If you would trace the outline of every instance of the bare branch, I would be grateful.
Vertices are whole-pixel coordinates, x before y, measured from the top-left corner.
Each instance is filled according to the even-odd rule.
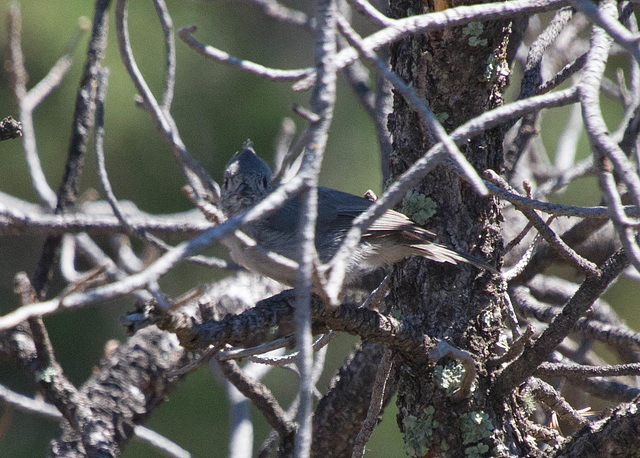
[[[584,428],[578,432],[568,441],[554,451],[554,457],[567,456],[585,456],[594,450],[605,450],[612,455],[620,454],[625,455],[628,451],[625,444],[633,443],[638,436],[634,425],[637,425],[639,415],[635,403],[622,404],[614,409],[604,418],[596,422],[588,428]]]
[[[378,418],[382,409],[386,385],[388,379],[392,368],[392,353],[387,348],[383,355],[382,361],[380,363],[374,384],[370,403],[366,418],[356,438],[352,458],[361,458],[364,454],[365,446],[371,436],[375,427],[378,422]]]
[[[219,197],[217,187],[211,177],[189,153],[181,139],[174,121],[167,110],[162,109],[151,92],[136,64],[131,47],[129,36],[127,21],[126,0],[118,0],[116,10],[116,28],[121,58],[135,86],[152,116],[164,138],[171,144],[174,155],[179,162],[188,181],[197,194],[210,199],[216,202]],[[161,15],[161,19],[165,17],[166,13]]]
[[[599,98],[599,89],[609,50],[614,40],[605,31],[599,28],[594,28],[591,40],[591,46],[580,83],[578,87],[585,125],[594,153],[594,162],[600,172],[599,176],[601,188],[606,192],[607,202],[611,212],[622,243],[635,267],[640,269],[640,248],[634,239],[635,235],[633,231],[628,228],[630,222],[621,211],[621,204],[619,195],[612,176],[611,163],[629,190],[635,205],[640,205],[640,180],[635,168],[626,157],[624,153],[611,137],[601,112]],[[576,6],[584,10],[592,19],[612,33],[610,29],[606,27],[617,15],[617,10],[614,2],[606,2],[602,3],[596,19],[591,8],[580,2]],[[634,56],[640,56],[636,43],[634,43],[635,52]]]
[[[33,399],[10,390],[0,384],[0,398],[8,404],[24,412],[42,416],[57,421],[63,420],[62,416],[56,407],[41,400]],[[176,444],[165,437],[141,425],[136,425],[134,430],[136,437],[150,445],[170,457],[181,458],[186,458],[191,457],[191,454]]]
[[[523,99],[535,94],[540,81],[540,74],[542,59],[546,50],[555,40],[562,31],[566,24],[570,21],[573,16],[573,10],[570,8],[563,8],[557,12],[547,27],[536,39],[530,46],[522,79],[519,99]]]
[[[176,386],[179,379],[169,377],[168,372],[179,364],[183,358],[188,358],[183,349],[178,346],[174,338],[155,329],[151,328],[141,331],[124,343],[120,344],[108,358],[103,358],[99,368],[94,371],[79,391],[91,401],[91,419],[101,425],[100,434],[92,435],[91,440],[98,442],[105,454],[118,455],[136,430],[134,426],[145,421],[160,403]],[[63,423],[61,436],[52,442],[50,452],[51,456],[67,456],[78,453],[82,456],[83,451],[76,432]]]
[[[166,54],[166,67],[165,88],[162,100],[162,109],[165,113],[165,115],[169,116],[171,105],[173,100],[175,84],[176,62],[176,57],[174,31],[173,23],[164,0],[154,0],[154,4],[163,30]]]
[[[272,357],[268,356],[248,356],[249,361],[260,364],[275,366],[286,366],[295,363],[299,357],[299,352],[295,352],[289,355]],[[338,336],[338,333],[328,332],[330,333],[324,334],[313,343],[312,346],[314,353],[317,353],[324,349],[326,349],[329,342]],[[294,341],[290,338],[283,339],[279,339],[280,344],[284,341]]]
[[[541,380],[531,379],[528,383],[527,388],[531,390],[532,394],[536,397],[536,400],[543,404],[549,409],[557,413],[561,418],[565,420],[573,427],[578,429],[588,424],[585,418],[578,413],[554,388]]]
[[[334,376],[329,386],[329,391],[319,402],[315,412],[313,424],[314,430],[312,456],[350,456],[353,452],[354,442],[368,413],[368,408],[371,404],[371,395],[379,369],[380,362],[383,357],[386,346],[365,341],[349,356],[340,369]],[[383,402],[383,406],[388,405],[396,389],[396,376],[392,373],[387,381]]]
[[[602,206],[590,207],[571,206],[542,201],[526,197],[514,192],[499,188],[489,183],[486,185],[491,193],[517,206],[534,210],[539,210],[557,216],[572,216],[585,218],[608,219],[610,215],[607,208]],[[630,216],[640,216],[640,213],[635,206],[624,206],[624,213]]]
[[[625,48],[639,63],[640,61],[640,51],[637,46],[638,42],[638,36],[634,34],[622,25],[617,19],[617,14],[610,14],[597,6],[593,3],[587,0],[569,0],[569,3],[577,10],[588,16],[590,20],[603,29],[619,44]]]
[[[503,395],[526,380],[554,349],[568,334],[578,321],[610,284],[624,269],[630,262],[623,250],[619,250],[606,261],[600,268],[600,275],[587,277],[576,293],[564,307],[563,313],[558,315],[533,345],[525,350],[519,359],[515,361],[499,375],[492,389],[498,395]]]
[[[80,87],[77,93],[69,148],[65,166],[65,172],[54,201],[48,204],[55,203],[55,214],[67,212],[75,206],[78,193],[79,181],[82,171],[90,133],[94,123],[95,98],[98,81],[107,44],[108,24],[108,12],[109,0],[100,0],[96,2],[94,20]],[[57,261],[59,246],[62,239],[58,236],[49,236],[45,241],[39,260],[32,278],[32,284],[40,299],[45,298],[47,287]]]
[[[351,7],[356,11],[361,14],[365,16],[374,23],[383,26],[387,27],[392,25],[395,21],[381,13],[370,3],[366,0],[347,0]]]
[[[375,108],[374,117],[374,121],[380,153],[380,160],[382,179],[382,190],[386,186],[388,181],[391,176],[390,165],[392,150],[391,136],[387,126],[387,122],[392,109],[392,100],[391,85],[383,75],[377,73],[376,78],[376,87],[374,107]],[[389,57],[388,48],[384,48],[380,51],[381,57],[386,63]]]
[[[640,349],[640,334],[629,329],[624,324],[612,324],[605,322],[601,322],[597,319],[601,316],[595,313],[587,317],[577,320],[573,328],[574,331],[581,332],[585,337],[611,345],[615,347],[618,346],[622,347]],[[532,317],[543,322],[550,323],[561,315],[561,308],[550,306],[540,302],[530,294],[525,287],[514,287],[511,293],[516,302],[518,311],[525,317]]]
[[[107,234],[114,235],[126,232],[120,220],[113,215],[104,213],[99,202],[83,206],[87,213],[77,213],[54,215],[47,213],[43,213],[41,209],[18,199],[9,199],[6,204],[0,203],[0,234],[32,234],[61,235],[65,233],[74,233],[86,231],[95,234]],[[151,215],[138,210],[128,202],[126,206],[121,202],[122,210],[128,222],[134,230],[154,233],[181,238],[193,237],[212,227],[210,223],[202,219],[198,212],[190,211],[178,213],[171,215]],[[19,207],[25,205],[26,212]],[[5,199],[0,194],[0,201]]]
[[[93,420],[89,408],[89,401],[73,385],[64,374],[62,368],[58,363],[53,352],[53,347],[41,317],[33,317],[28,320],[35,348],[36,363],[32,367],[32,375],[37,386],[43,393],[46,399],[56,407],[73,427],[80,432],[83,445],[89,454],[98,454],[101,446],[90,437],[100,435],[100,425]],[[22,305],[26,306],[38,299],[38,293],[32,286],[26,274],[23,272],[16,275],[16,289],[21,298]]]
[[[9,46],[11,62],[10,69],[14,92],[20,111],[19,117],[22,125],[23,144],[25,155],[33,186],[42,202],[50,208],[56,208],[57,196],[48,184],[39,158],[33,121],[33,110],[60,82],[72,64],[70,54],[63,56],[52,69],[47,77],[41,81],[36,92],[27,91],[28,74],[24,65],[24,57],[21,47],[21,17],[18,3],[11,3],[8,16],[9,34]],[[28,94],[33,94],[32,98]]]
[[[225,376],[242,394],[251,400],[264,416],[269,423],[280,435],[283,442],[291,441],[293,435],[295,431],[295,427],[287,418],[286,414],[282,409],[267,387],[257,380],[247,377],[235,361],[219,361],[218,363]]]
[[[297,417],[298,428],[295,437],[295,456],[302,458],[310,456],[312,433],[312,398],[314,390],[313,373],[313,357],[311,323],[311,292],[313,287],[314,265],[319,265],[315,242],[315,228],[318,215],[318,178],[324,154],[336,99],[336,69],[335,65],[336,43],[336,23],[337,9],[336,2],[332,0],[319,0],[315,5],[316,29],[314,51],[314,62],[317,78],[311,97],[310,104],[313,113],[318,117],[318,121],[310,124],[308,141],[299,174],[303,184],[301,198],[301,211],[298,229],[299,237],[299,268],[296,281],[296,304],[295,311],[296,333],[296,345],[299,353],[297,365],[300,375],[298,394],[299,402]]]
[[[536,375],[568,377],[574,378],[587,377],[618,376],[640,376],[640,363],[623,364],[615,365],[591,366],[572,364],[542,363],[536,371]]]
[[[549,223],[545,223],[535,211],[518,204],[514,204],[529,220],[538,231],[538,232],[563,258],[577,266],[589,276],[598,276],[598,267],[593,263],[579,255],[550,228]],[[485,175],[497,184],[513,193],[516,193],[504,180],[492,171],[488,170]]]
[[[464,25],[474,21],[483,21],[505,19],[514,16],[528,15],[561,8],[567,5],[568,0],[515,0],[508,3],[490,3],[479,5],[451,8],[441,12],[431,13],[395,20],[393,25],[377,32],[364,39],[362,45],[364,50],[371,52],[408,36],[449,27]],[[338,71],[359,58],[356,49],[350,48],[340,51],[336,56],[336,64]],[[311,87],[315,78],[315,73],[294,85],[294,90],[305,90]]]
[[[206,57],[254,74],[258,76],[267,78],[276,81],[288,81],[292,80],[296,81],[307,76],[311,73],[312,69],[285,70],[269,68],[249,61],[234,57],[225,52],[213,47],[209,45],[205,45],[194,38],[192,35],[197,29],[196,25],[180,29],[178,33],[179,37],[193,49],[200,54]]]
[[[265,16],[276,20],[280,22],[294,25],[313,30],[315,26],[313,18],[309,18],[304,12],[290,8],[281,4],[276,0],[244,0],[255,5],[260,8]]]

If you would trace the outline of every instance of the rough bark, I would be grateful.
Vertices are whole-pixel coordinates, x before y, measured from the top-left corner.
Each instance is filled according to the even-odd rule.
[[[364,342],[348,359],[331,381],[328,392],[319,402],[314,414],[313,423],[313,433],[312,456],[350,457],[353,451],[354,443],[360,429],[366,417],[370,402],[372,390],[379,364],[384,352],[384,345],[379,343]],[[395,382],[386,386],[384,405],[386,406],[395,390]],[[389,376],[393,380],[393,373]]]
[[[181,378],[169,376],[169,372],[177,368],[184,352],[174,337],[153,327],[139,332],[125,344],[121,345],[111,357],[105,359],[98,370],[83,386],[81,393],[89,399],[93,422],[101,426],[99,435],[91,435],[90,440],[94,448],[101,451],[98,456],[118,456],[134,433],[134,425],[144,423],[155,409],[177,385]],[[52,441],[49,456],[56,457],[76,457],[87,456],[83,442],[84,431],[80,434],[65,420],[61,425],[61,436]]]
[[[405,436],[405,445],[410,454],[437,456],[464,456],[465,452],[504,451],[520,455],[526,453],[526,445],[509,425],[510,410],[501,403],[491,405],[486,394],[492,375],[484,366],[496,348],[503,324],[500,280],[469,266],[442,265],[419,259],[412,259],[397,266],[388,301],[396,306],[405,323],[413,327],[415,334],[422,333],[432,338],[445,339],[451,344],[472,354],[479,372],[478,384],[471,397],[455,403],[447,392],[433,383],[434,367],[414,364],[408,359],[398,370],[398,386],[399,424]],[[506,52],[511,24],[502,22],[490,22],[462,28],[452,28],[407,38],[391,47],[392,69],[416,89],[447,131],[502,103],[502,93],[507,81]],[[463,251],[482,257],[495,264],[500,259],[502,246],[499,224],[501,219],[500,208],[494,199],[480,196],[450,166],[440,166],[423,180],[418,190],[437,203],[437,212],[426,226],[441,236],[441,241]],[[392,174],[397,177],[433,145],[433,140],[416,114],[396,95],[389,125],[393,136]],[[501,171],[503,130],[495,129],[471,141],[461,150],[479,173],[488,168]],[[422,1],[391,1],[393,17],[403,17],[422,12],[424,8]],[[482,419],[487,431],[474,438],[464,426],[471,416]],[[416,441],[417,435],[426,439]]]

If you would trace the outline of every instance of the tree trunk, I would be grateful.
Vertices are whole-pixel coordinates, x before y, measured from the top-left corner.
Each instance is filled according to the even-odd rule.
[[[406,358],[398,370],[398,422],[404,434],[406,451],[411,455],[428,456],[500,455],[507,453],[526,455],[529,448],[516,431],[511,428],[509,402],[488,400],[488,389],[492,375],[486,368],[487,361],[499,353],[501,336],[505,328],[503,292],[499,278],[472,266],[444,264],[413,258],[397,266],[388,300],[405,321],[413,326],[416,333],[444,341],[473,355],[479,377],[471,396],[459,402],[452,400],[451,391],[444,389],[446,376],[455,370],[456,362],[445,357],[435,372],[433,365],[419,365]],[[391,46],[391,63],[394,71],[413,86],[448,132],[474,117],[501,104],[508,73],[506,56],[511,24],[503,22],[485,22],[409,37]],[[440,241],[461,251],[486,259],[490,264],[497,265],[501,258],[500,207],[494,198],[481,196],[449,166],[440,166],[425,178],[417,190],[436,202],[437,212],[425,225],[438,234]],[[389,129],[393,136],[392,175],[399,176],[435,143],[416,113],[410,109],[400,96],[396,94]],[[459,148],[479,173],[488,168],[501,171],[504,129],[493,129]],[[426,9],[422,2],[414,0],[391,1],[392,16],[398,18],[421,13]]]

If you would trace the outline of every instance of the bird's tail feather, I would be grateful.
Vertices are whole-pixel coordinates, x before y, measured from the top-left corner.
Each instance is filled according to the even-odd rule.
[[[412,244],[411,247],[414,252],[414,254],[422,256],[437,262],[447,262],[453,264],[457,264],[457,262],[463,262],[471,264],[481,269],[487,270],[497,275],[501,275],[498,270],[484,261],[472,255],[457,252],[439,244],[435,243],[426,243],[424,244]]]

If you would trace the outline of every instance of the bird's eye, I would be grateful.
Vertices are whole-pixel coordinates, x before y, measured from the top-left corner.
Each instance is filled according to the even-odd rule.
[[[265,188],[266,190],[268,183],[267,178],[265,177],[262,178],[262,182],[263,188]]]
[[[229,178],[227,177],[224,178],[223,186],[224,188],[228,188],[228,186]]]

